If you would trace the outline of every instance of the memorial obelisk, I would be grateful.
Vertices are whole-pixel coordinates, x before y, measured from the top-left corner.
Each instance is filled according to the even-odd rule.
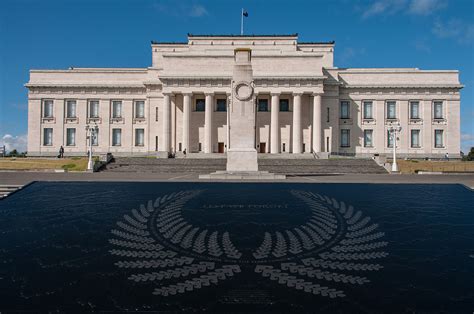
[[[219,171],[209,174],[198,176],[202,179],[249,179],[253,180],[268,179],[286,179],[285,175],[278,175],[264,171],[259,171],[256,146],[256,101],[255,97],[251,56],[251,49],[240,48],[234,50],[234,61],[232,83],[232,97],[228,109],[228,129],[227,158],[226,171]]]
[[[256,119],[256,110],[254,92],[253,74],[251,60],[251,50],[242,48],[234,50],[234,61],[232,85],[232,99],[229,108],[229,140],[227,154],[227,163],[226,170],[229,172],[254,171],[258,171],[257,153],[255,145]]]

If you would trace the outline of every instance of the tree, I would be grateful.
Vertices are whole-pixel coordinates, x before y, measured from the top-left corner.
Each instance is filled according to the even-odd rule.
[[[463,157],[463,160],[468,161],[474,161],[474,147],[471,147],[471,148],[468,154]]]

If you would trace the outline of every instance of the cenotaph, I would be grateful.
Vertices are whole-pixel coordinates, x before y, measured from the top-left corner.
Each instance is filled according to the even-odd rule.
[[[231,101],[228,107],[228,129],[227,158],[226,171],[219,171],[206,175],[198,176],[203,179],[285,179],[285,175],[277,175],[264,171],[258,171],[258,162],[256,146],[256,100],[254,89],[253,74],[251,56],[251,49],[243,48],[239,48],[234,50],[234,62],[232,84],[232,96]]]

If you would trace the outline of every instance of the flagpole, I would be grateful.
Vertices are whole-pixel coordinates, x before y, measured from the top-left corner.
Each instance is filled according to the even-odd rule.
[[[242,7],[241,16],[241,35],[243,35],[243,16],[244,18],[243,14],[243,10],[244,10]]]

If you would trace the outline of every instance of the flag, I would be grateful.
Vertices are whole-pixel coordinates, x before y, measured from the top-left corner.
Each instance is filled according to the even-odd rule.
[[[242,12],[243,16],[248,17],[248,12],[245,10]]]

